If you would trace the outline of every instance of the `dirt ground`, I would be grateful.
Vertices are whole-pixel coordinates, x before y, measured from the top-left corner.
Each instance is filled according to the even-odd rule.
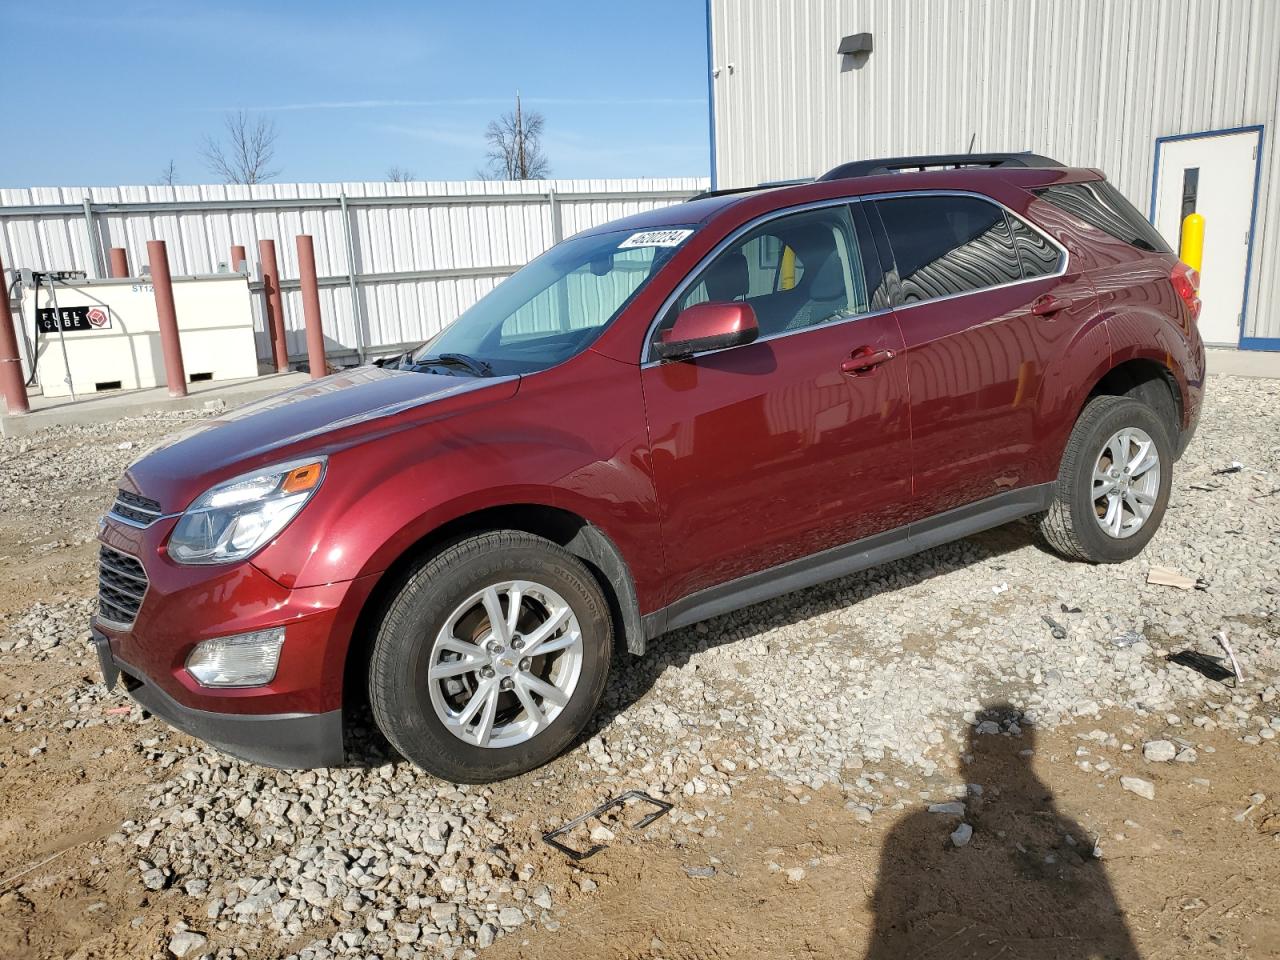
[[[715,836],[682,848],[646,841],[603,851],[582,866],[599,890],[574,899],[558,930],[505,938],[485,955],[500,958],[606,957],[615,958],[908,958],[1103,958],[1280,957],[1280,807],[1272,798],[1238,822],[1249,794],[1277,782],[1274,755],[1239,751],[1225,736],[1194,773],[1205,784],[1188,784],[1184,770],[1152,775],[1158,796],[1153,803],[1107,788],[1073,764],[1080,741],[1098,722],[1046,735],[1029,758],[1025,738],[983,737],[968,769],[1000,791],[969,802],[974,833],[969,845],[957,849],[948,838],[959,818],[916,810],[865,826],[852,820],[835,790],[793,794],[766,780],[754,781],[725,805]],[[689,877],[688,866],[714,866],[713,877]],[[566,875],[579,872],[563,860],[547,867]],[[1088,856],[1096,841],[1103,859]]]
[[[1046,732],[974,737],[968,762],[953,761],[965,780],[982,788],[967,799],[973,839],[959,848],[949,838],[958,816],[925,812],[926,778],[905,769],[893,783],[904,805],[861,823],[832,786],[811,792],[756,773],[741,772],[730,798],[699,801],[713,813],[696,834],[660,823],[643,832],[622,829],[608,848],[577,866],[549,847],[537,846],[536,873],[567,893],[557,899],[556,923],[509,934],[484,952],[490,957],[853,958],[1280,957],[1280,772],[1274,743],[1248,747],[1232,733],[1196,730],[1197,762],[1147,765],[1143,775],[1155,784],[1155,800],[1140,799],[1099,776],[1097,763],[1169,732],[1164,719],[1119,713]],[[150,892],[138,882],[136,855],[105,840],[127,820],[146,820],[146,787],[171,775],[159,757],[190,741],[116,701],[87,707],[75,694],[93,681],[96,664],[85,650],[59,650],[43,660],[21,651],[0,655],[0,709],[14,710],[0,730],[0,958],[162,956],[176,922],[198,923],[198,903],[176,890]],[[93,525],[114,489],[110,477],[85,478],[78,496],[5,504],[0,523],[0,617],[14,618],[36,602],[88,602],[95,592]],[[539,817],[572,815],[595,805],[590,782],[540,807]],[[530,780],[495,787],[492,802],[529,810]],[[280,956],[288,950],[273,942],[240,942],[250,957]],[[67,731],[63,722],[95,710],[92,725]],[[1114,747],[1087,737],[1098,728],[1116,733]],[[516,817],[509,829],[537,832],[538,824]]]

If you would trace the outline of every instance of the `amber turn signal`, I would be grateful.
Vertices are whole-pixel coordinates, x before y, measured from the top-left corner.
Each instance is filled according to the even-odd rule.
[[[320,482],[323,464],[319,462],[314,462],[297,468],[289,472],[285,477],[280,488],[287,493],[301,493],[312,489]]]

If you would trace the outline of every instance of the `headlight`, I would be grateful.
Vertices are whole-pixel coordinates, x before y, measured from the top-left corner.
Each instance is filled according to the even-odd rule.
[[[220,564],[244,559],[275,537],[297,514],[316,490],[324,476],[326,459],[322,457],[279,464],[241,475],[212,487],[192,503],[177,523],[169,540],[169,554],[177,562],[187,564]]]
[[[264,685],[274,678],[285,633],[283,626],[252,633],[208,640],[197,645],[187,659],[186,668],[189,674],[203,686],[216,687],[239,687]]]

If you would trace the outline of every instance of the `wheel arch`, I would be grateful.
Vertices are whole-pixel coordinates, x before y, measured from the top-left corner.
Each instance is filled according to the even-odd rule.
[[[343,684],[345,702],[356,690],[363,697],[363,681],[378,626],[387,607],[412,571],[453,543],[480,533],[505,529],[522,531],[553,541],[583,561],[598,582],[610,606],[616,640],[632,654],[643,655],[646,644],[633,577],[623,555],[611,538],[598,526],[572,511],[539,503],[531,502],[499,505],[473,510],[441,523],[409,545],[384,570],[360,610],[347,651]]]
[[[1094,384],[1079,405],[1078,417],[1090,400],[1098,396],[1125,396],[1142,401],[1153,408],[1170,429],[1170,440],[1177,449],[1179,437],[1185,425],[1186,402],[1181,385],[1169,365],[1150,356],[1134,355],[1114,363]]]

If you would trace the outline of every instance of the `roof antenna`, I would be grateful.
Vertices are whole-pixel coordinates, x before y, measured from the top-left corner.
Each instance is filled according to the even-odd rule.
[[[968,148],[967,153],[972,154],[976,140],[976,132],[975,130],[971,137],[970,143]]]

